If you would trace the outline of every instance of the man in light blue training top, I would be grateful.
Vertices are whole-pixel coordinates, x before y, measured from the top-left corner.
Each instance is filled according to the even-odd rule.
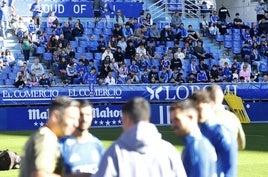
[[[170,108],[170,116],[172,124],[172,128],[173,128],[176,135],[184,140],[185,145],[182,156],[182,160],[188,177],[214,177],[217,175],[216,170],[216,166],[217,156],[215,150],[213,146],[209,141],[209,140],[202,135],[198,126],[198,110],[196,110],[195,106],[191,100],[187,99],[179,102],[173,103]]]
[[[195,104],[195,105],[199,111],[199,127],[203,135],[208,138],[211,143],[214,147],[216,151],[217,157],[217,173],[219,177],[223,176],[226,177],[236,177],[237,175],[238,151],[238,147],[236,139],[233,133],[229,129],[219,122],[215,115],[215,110],[214,112],[212,101],[207,91],[196,91],[190,98]]]
[[[122,109],[122,124],[124,132],[109,148],[104,155],[101,161],[98,172],[92,176],[99,177],[110,177],[114,176],[127,177],[187,177],[181,160],[180,154],[174,146],[168,142],[162,139],[160,134],[154,124],[149,123],[151,112],[149,102],[141,97],[136,97],[125,104]]]
[[[93,109],[91,104],[86,100],[78,100],[80,103],[80,113],[79,126],[73,134],[73,136],[69,136],[61,139],[60,142],[60,146],[61,154],[63,158],[66,171],[66,174],[85,173],[89,173],[93,174],[97,172],[99,163],[103,154],[104,154],[104,149],[103,145],[100,140],[88,132],[88,128],[89,128],[92,122],[92,118],[93,114],[92,113]]]

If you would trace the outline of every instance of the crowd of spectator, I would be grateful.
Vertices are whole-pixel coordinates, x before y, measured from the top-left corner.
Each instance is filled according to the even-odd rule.
[[[48,78],[46,73],[37,73],[30,68],[27,73],[17,74],[15,82],[22,80],[27,84],[32,86],[39,85],[78,84],[96,84],[103,85],[126,84],[155,83],[174,83],[178,84],[182,83],[219,82],[258,82],[261,71],[260,68],[267,65],[267,61],[264,61],[268,55],[268,47],[266,37],[266,30],[261,27],[261,23],[265,23],[268,18],[268,12],[265,12],[259,23],[253,23],[249,26],[242,21],[238,13],[232,22],[228,23],[225,17],[230,15],[223,5],[219,16],[216,11],[211,12],[210,17],[204,16],[202,23],[203,27],[208,35],[230,35],[235,29],[239,29],[239,34],[241,38],[241,50],[240,55],[229,56],[224,52],[222,56],[213,54],[206,50],[199,32],[193,29],[192,25],[184,26],[180,12],[177,11],[172,15],[171,22],[165,24],[153,22],[152,18],[150,13],[141,12],[139,17],[131,18],[126,18],[121,10],[117,10],[114,20],[109,22],[97,21],[93,22],[93,27],[91,22],[81,22],[80,19],[73,20],[70,16],[66,21],[57,17],[54,12],[50,13],[45,22],[37,22],[34,17],[26,24],[21,16],[16,18],[15,11],[11,11],[11,17],[10,25],[14,27],[14,33],[18,37],[24,57],[24,61],[22,68],[27,66],[31,51],[36,56],[35,63],[39,63],[37,60],[43,61],[43,53],[38,53],[38,49],[44,48],[44,53],[51,53],[51,59],[48,66],[53,77]],[[14,65],[14,57],[9,57],[12,59],[6,60],[0,59],[0,69],[9,65]],[[266,80],[266,73],[263,73],[262,81]],[[101,33],[94,34],[97,28]],[[108,29],[108,34],[103,32]],[[46,78],[47,82],[41,81]],[[221,11],[226,12],[225,16]],[[19,78],[20,74],[24,77]]]

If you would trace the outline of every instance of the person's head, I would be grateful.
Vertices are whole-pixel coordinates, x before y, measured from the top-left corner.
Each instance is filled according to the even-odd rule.
[[[47,124],[48,128],[50,128],[55,134],[58,138],[65,136],[71,135],[78,126],[78,123],[80,115],[79,106],[79,102],[76,101],[67,96],[60,96],[53,100],[49,108],[49,118]]]
[[[141,97],[135,97],[127,102],[127,103],[123,105],[122,110],[122,120],[123,130],[125,131],[132,127],[134,125],[142,121],[147,122],[151,121],[150,120],[151,110],[150,105],[148,101]]]
[[[87,100],[82,99],[78,100],[77,100],[80,104],[80,115],[79,124],[77,130],[82,131],[80,132],[84,131],[87,131],[88,129],[91,125],[93,118],[93,108],[92,104]]]
[[[193,102],[199,113],[199,115],[198,122],[203,123],[207,121],[207,119],[211,117],[213,112],[212,107],[212,102],[210,97],[207,91],[203,90],[199,90],[195,92],[189,97]]]
[[[170,115],[171,125],[174,130],[175,135],[182,138],[190,134],[193,128],[197,127],[198,113],[197,109],[195,108],[194,104],[190,99],[186,99],[172,104],[169,110],[170,110]]]
[[[205,89],[208,93],[210,97],[210,98],[216,106],[217,105],[222,105],[222,103],[224,99],[224,94],[220,86],[215,84],[211,85],[210,85],[205,88]]]

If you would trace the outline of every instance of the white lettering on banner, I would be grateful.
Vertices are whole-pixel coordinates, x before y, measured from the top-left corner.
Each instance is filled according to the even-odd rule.
[[[8,91],[9,90],[4,90],[2,91],[3,95],[3,99],[9,98],[50,98],[57,97],[59,94],[59,92],[60,91],[52,89],[54,90],[43,89],[45,90],[15,90],[13,93]]]
[[[97,97],[112,97],[110,96],[114,97],[117,97],[122,95],[122,90],[117,88],[112,88],[108,89],[95,89],[94,92],[94,96]],[[76,96],[80,96],[87,97],[91,96],[91,93],[89,89],[68,89],[69,96],[73,97]]]
[[[86,5],[74,5],[73,10],[73,12],[76,14],[80,14],[78,13],[82,14],[83,14],[83,13],[86,9]]]
[[[203,89],[210,85],[208,85],[202,86],[204,85],[192,85],[188,87],[184,85],[180,85],[175,88],[175,94],[174,91],[174,87],[168,86],[160,86],[153,90],[152,88],[148,87],[146,87],[147,92],[151,93],[150,94],[150,100],[156,99],[157,100],[166,100],[170,101],[175,100],[180,100],[188,98],[189,96],[197,90]],[[226,85],[225,90],[226,91],[232,91],[236,96],[237,90],[237,85]]]
[[[113,109],[115,110],[110,110],[110,108],[108,107],[104,108],[106,109],[100,110],[100,108],[93,108],[93,118],[120,118],[121,116],[121,111],[119,110]]]
[[[51,13],[49,12],[53,11],[57,13],[64,13],[65,9],[64,5],[62,4],[42,4],[42,9],[44,13]]]
[[[46,111],[40,111],[40,109],[28,109],[28,119],[31,120],[48,119],[49,111],[49,109],[46,109]]]

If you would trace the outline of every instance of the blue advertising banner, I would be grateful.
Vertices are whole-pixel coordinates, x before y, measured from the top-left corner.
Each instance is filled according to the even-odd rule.
[[[0,130],[33,130],[45,125],[46,121],[48,117],[49,113],[47,106],[35,106],[33,107],[18,107],[0,108],[0,116],[1,114],[0,120],[1,124],[0,125]],[[94,105],[92,127],[116,127],[121,126],[121,105],[116,105],[102,106],[95,106]],[[151,122],[157,125],[165,125],[170,124],[169,117],[168,109],[168,105],[152,105],[151,107],[152,111]]]
[[[76,85],[64,87],[62,86],[54,86],[49,88],[41,87],[36,87],[20,89],[14,88],[0,87],[0,105],[28,105],[49,104],[51,100],[58,96],[62,95],[66,95],[72,97],[72,98],[87,99],[94,103],[118,103],[125,102],[130,99],[136,96],[140,96],[145,98],[151,102],[167,102],[167,103],[178,100],[185,99],[191,95],[194,91],[202,89],[209,84],[184,84],[182,85],[125,85],[103,86],[95,86],[92,94],[88,86],[78,86]],[[222,89],[226,91],[230,91],[244,100],[268,100],[268,84],[256,83],[246,83],[244,84],[221,84]]]
[[[40,127],[45,125],[48,117],[49,111],[47,106],[26,106],[22,107],[16,107],[0,108],[0,130],[34,130]],[[110,105],[106,106],[102,105],[94,105],[93,116],[92,127],[120,127],[122,123],[121,120],[121,105]],[[246,111],[249,116],[251,123],[255,123],[268,122],[268,118],[264,115],[268,115],[268,102],[249,102],[244,104]],[[170,125],[169,106],[171,104],[151,104],[152,113],[151,118],[151,122],[157,125]]]
[[[92,2],[87,0],[82,1],[78,0],[40,0],[40,2],[42,9],[42,15],[43,17],[47,17],[50,11],[55,11],[55,15],[59,17],[76,17],[74,18],[81,17],[86,18],[93,17]],[[124,15],[128,18],[129,17],[138,17],[140,13],[142,10],[142,3],[138,2],[112,2],[111,5],[115,10],[120,9]],[[36,1],[32,0],[13,0],[12,4],[16,9],[17,14],[20,16],[26,16],[30,17],[32,16],[32,12],[30,11],[31,5]]]

